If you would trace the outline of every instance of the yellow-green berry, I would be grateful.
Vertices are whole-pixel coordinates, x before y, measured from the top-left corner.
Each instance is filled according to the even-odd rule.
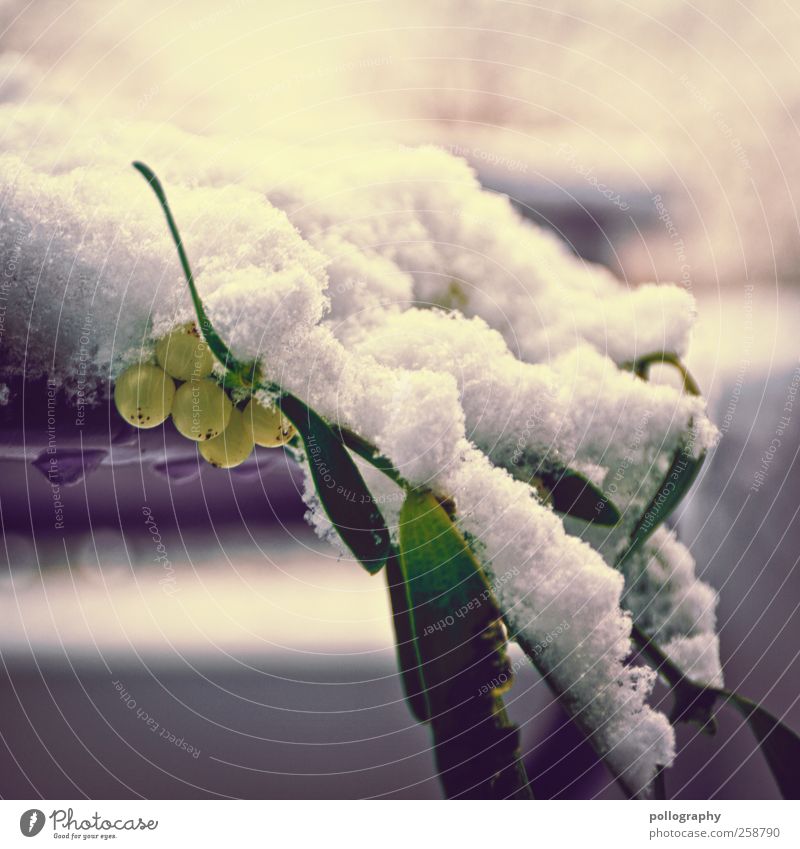
[[[295,433],[295,428],[282,414],[276,405],[264,406],[252,398],[244,409],[243,413],[247,427],[251,430],[255,444],[264,447],[278,447],[290,441]]]
[[[171,377],[183,381],[207,377],[213,372],[214,358],[207,344],[200,334],[195,323],[189,323],[177,328],[157,342],[155,348],[158,363]]]
[[[232,403],[222,388],[211,379],[189,380],[180,386],[176,393],[172,408],[172,417],[176,428],[184,436],[194,441],[206,441],[218,436],[227,428],[233,409]]]
[[[227,428],[219,436],[201,443],[199,449],[201,456],[212,465],[221,468],[231,468],[242,464],[252,453],[254,446],[251,429],[245,426],[245,420],[242,412],[234,408]]]
[[[170,414],[176,393],[175,385],[172,379],[159,367],[147,364],[137,364],[126,369],[116,380],[114,391],[114,400],[118,411],[123,418],[136,427],[146,429],[160,425]]]

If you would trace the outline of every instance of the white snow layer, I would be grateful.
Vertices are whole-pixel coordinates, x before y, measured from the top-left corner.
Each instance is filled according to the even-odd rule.
[[[297,394],[328,418],[354,429],[388,456],[406,479],[455,498],[459,523],[481,557],[514,635],[535,646],[566,619],[571,625],[538,654],[538,664],[612,768],[644,796],[658,766],[672,763],[675,739],[666,718],[646,704],[654,673],[628,663],[631,615],[663,639],[671,656],[689,672],[710,681],[720,681],[711,590],[696,580],[690,555],[667,531],[659,531],[623,575],[613,567],[638,516],[658,488],[676,449],[694,426],[696,452],[714,442],[701,402],[667,386],[648,384],[616,366],[652,351],[684,352],[694,312],[690,294],[671,286],[628,288],[603,269],[575,260],[555,238],[520,219],[506,198],[483,192],[466,164],[438,150],[392,146],[374,150],[285,150],[265,142],[198,138],[168,128],[120,123],[83,134],[33,109],[5,108],[5,153],[0,159],[4,283],[3,374],[54,375],[71,391],[80,367],[102,392],[123,367],[152,353],[153,339],[194,315],[174,250],[153,195],[128,161],[147,160],[164,182],[213,323],[240,357],[260,357],[267,377]],[[576,520],[561,521],[526,482],[537,469],[563,464],[582,470],[625,512],[619,528],[598,530]],[[385,499],[386,520],[396,522],[399,500]],[[324,533],[327,522],[318,510],[311,520]]]

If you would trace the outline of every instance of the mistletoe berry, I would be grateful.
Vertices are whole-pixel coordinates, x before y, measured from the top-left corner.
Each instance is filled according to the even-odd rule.
[[[222,434],[200,444],[199,449],[201,455],[207,462],[216,467],[226,469],[241,465],[250,455],[254,448],[254,444],[251,429],[247,426],[242,412],[234,408],[231,414],[229,424]]]
[[[175,385],[172,379],[159,367],[147,364],[139,364],[126,369],[117,379],[114,391],[114,402],[121,416],[136,427],[144,429],[154,428],[164,422],[170,414],[176,393]]]
[[[264,406],[252,398],[248,403],[243,412],[246,424],[251,431],[255,444],[264,447],[278,447],[289,442],[295,434],[295,428],[281,412],[276,405]]]
[[[183,381],[208,377],[213,371],[214,359],[205,341],[201,336],[194,321],[177,328],[167,335],[158,340],[155,347],[156,357],[160,366],[173,378]]]
[[[176,428],[186,438],[200,442],[213,439],[223,433],[229,423],[233,409],[232,403],[222,388],[212,380],[206,379],[186,381],[176,392],[172,408],[172,417]]]

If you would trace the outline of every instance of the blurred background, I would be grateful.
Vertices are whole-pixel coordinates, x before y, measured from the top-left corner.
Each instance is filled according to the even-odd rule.
[[[749,491],[797,384],[799,138],[800,98],[800,12],[787,2],[636,2],[448,0],[437,2],[224,2],[18,2],[0,1],[0,100],[58,110],[67,105],[89,123],[97,118],[166,122],[203,135],[267,136],[293,146],[372,141],[438,145],[471,162],[486,187],[509,195],[522,214],[559,233],[577,255],[606,265],[632,286],[648,280],[674,281],[697,296],[699,319],[688,362],[707,395],[723,437],[693,496],[675,519],[703,578],[720,590],[719,627],[727,683],[800,728],[798,462],[800,415],[796,400],[762,488]],[[43,444],[33,429],[23,451],[19,409],[0,404],[0,580],[0,794],[4,797],[439,797],[427,732],[412,722],[397,679],[385,586],[337,557],[304,526],[297,471],[282,452],[263,452],[237,474],[199,468],[195,456],[177,456],[168,431],[155,434],[144,450],[128,432],[115,434],[115,466],[98,455],[96,469],[60,487],[66,530],[54,534],[52,485],[31,461]],[[506,704],[522,731],[527,766],[539,797],[618,797],[618,791],[531,668],[523,664]],[[774,797],[772,781],[736,717],[723,715],[716,741],[682,727],[678,763],[668,776],[668,792],[685,799]]]

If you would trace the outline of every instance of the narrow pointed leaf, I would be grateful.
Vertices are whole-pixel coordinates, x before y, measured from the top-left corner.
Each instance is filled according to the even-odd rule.
[[[701,452],[698,457],[693,457],[686,443],[680,443],[663,483],[641,516],[631,535],[630,545],[621,558],[619,565],[639,548],[650,536],[670,515],[685,497],[695,480],[706,458],[706,451]],[[631,370],[643,380],[648,380],[650,366],[657,363],[670,364],[681,373],[685,392],[696,397],[701,394],[699,386],[688,370],[677,356],[671,353],[654,353],[640,358],[622,366]],[[693,424],[690,420],[689,428],[690,432]]]
[[[404,502],[400,519],[401,565],[420,675],[423,684],[439,773],[447,798],[530,798],[530,792],[519,756],[519,732],[506,715],[500,695],[511,679],[500,616],[490,586],[460,533],[435,496],[429,492],[411,491]]]
[[[693,457],[686,443],[680,443],[664,481],[640,518],[632,533],[629,547],[622,556],[620,564],[643,544],[656,529],[666,520],[687,494],[698,474],[706,458],[706,451],[702,452],[698,457]],[[657,363],[670,364],[681,373],[685,392],[696,397],[701,394],[699,386],[676,354],[659,352],[641,357],[631,363],[622,366],[631,370],[643,380],[648,380],[650,366]],[[692,424],[691,420],[688,426],[691,432]]]
[[[347,450],[322,417],[297,398],[289,394],[285,394],[278,400],[283,413],[292,422],[303,442],[311,474],[322,506],[345,544],[371,574],[379,572],[389,555],[391,546],[390,536],[382,515],[361,474]]]
[[[614,525],[620,520],[620,514],[614,504],[593,484],[584,476],[567,468],[555,471],[538,473],[538,476],[548,491],[549,497],[555,511],[586,521],[602,525]]]
[[[643,512],[632,532],[629,546],[621,558],[620,563],[637,551],[652,534],[671,514],[685,497],[695,480],[705,460],[705,451],[698,457],[693,457],[682,442],[677,450],[663,482]]]

